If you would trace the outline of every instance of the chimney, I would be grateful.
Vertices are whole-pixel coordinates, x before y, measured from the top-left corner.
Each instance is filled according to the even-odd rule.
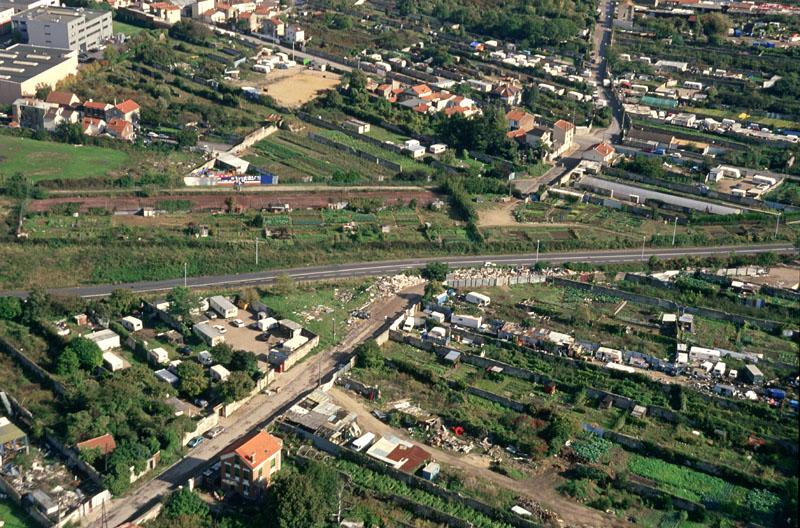
[[[250,454],[248,458],[250,462],[254,464],[256,460],[256,456],[255,452],[254,452]]]

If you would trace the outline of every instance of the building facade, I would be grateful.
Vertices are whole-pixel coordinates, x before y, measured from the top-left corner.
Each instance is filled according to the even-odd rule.
[[[66,49],[59,49],[23,44],[16,44],[4,50],[0,50],[0,104],[10,104],[22,97],[31,97],[35,95],[38,88],[44,86],[54,88],[58,82],[69,76],[77,73],[78,63],[78,52]]]
[[[13,27],[28,44],[64,49],[87,51],[98,48],[105,40],[110,39],[113,35],[111,11],[92,11],[79,8],[57,7],[47,6],[34,9],[15,15],[12,19]]]
[[[220,483],[223,488],[234,491],[247,498],[258,498],[270,484],[273,475],[281,469],[281,460],[282,440],[264,431],[260,431],[238,443],[234,445],[220,457]]]

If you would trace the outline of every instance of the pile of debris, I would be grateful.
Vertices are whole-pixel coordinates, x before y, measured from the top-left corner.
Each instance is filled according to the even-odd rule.
[[[475,445],[472,441],[468,441],[459,437],[442,424],[428,436],[427,443],[433,447],[441,448],[463,453],[468,454],[474,449]]]
[[[378,278],[376,282],[368,288],[371,301],[377,298],[389,297],[401,291],[424,283],[424,279],[415,275],[406,275],[401,274],[390,276]]]
[[[480,278],[495,278],[518,277],[533,275],[541,275],[543,281],[544,277],[556,274],[560,270],[544,270],[535,272],[530,266],[504,267],[497,267],[492,265],[476,268],[463,268],[450,271],[447,276],[447,280],[464,280]]]
[[[317,305],[309,309],[298,312],[298,315],[307,323],[310,321],[321,319],[323,315],[331,313],[335,310],[330,307],[323,305]]]
[[[533,517],[537,518],[544,522],[557,523],[561,520],[555,512],[544,507],[540,504],[527,497],[519,497],[519,504],[526,510],[531,513]]]

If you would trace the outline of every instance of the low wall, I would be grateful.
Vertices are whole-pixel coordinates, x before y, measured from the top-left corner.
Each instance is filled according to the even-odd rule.
[[[273,125],[273,126],[259,128],[247,135],[243,139],[239,144],[235,145],[228,150],[229,154],[238,155],[256,143],[276,132],[279,129]]]
[[[766,331],[771,332],[783,327],[783,323],[734,314],[708,308],[689,306],[683,306],[676,302],[654,297],[638,294],[600,285],[584,283],[557,277],[549,277],[548,280],[555,284],[565,287],[569,287],[598,294],[612,296],[639,304],[658,307],[668,311],[688,313],[711,319],[725,321],[741,325],[746,323]]]
[[[383,159],[361,150],[337,142],[310,132],[308,137],[317,142],[366,160],[370,162],[396,172],[402,172],[402,166],[397,163]]]
[[[316,448],[365,467],[377,473],[382,474],[441,498],[478,511],[494,519],[508,523],[517,528],[539,528],[538,524],[520,517],[510,512],[498,509],[479,501],[445,489],[428,480],[397,470],[362,453],[354,451],[332,443],[328,440],[290,425],[282,422],[279,426],[287,431],[300,437],[311,441]]]
[[[219,424],[219,413],[214,412],[200,419],[197,423],[195,430],[184,434],[182,438],[182,445],[184,445],[196,436],[200,436]]]
[[[10,355],[19,363],[21,367],[47,386],[60,396],[65,397],[66,391],[63,385],[58,381],[48,372],[15,347],[0,337],[0,351],[4,352]]]

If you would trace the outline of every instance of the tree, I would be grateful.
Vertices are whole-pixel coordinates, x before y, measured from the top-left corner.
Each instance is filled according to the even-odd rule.
[[[61,356],[70,351],[74,353],[77,358],[81,368],[86,370],[90,370],[101,365],[103,361],[102,355],[102,351],[96,343],[85,338],[81,337],[76,337],[70,341]]]
[[[43,83],[38,85],[37,85],[35,93],[35,98],[42,100],[46,100],[52,90],[51,86],[47,84]]]
[[[710,38],[715,37],[721,37],[726,35],[731,26],[730,20],[724,15],[717,13],[711,13],[701,17],[702,23],[703,33]]]
[[[32,186],[27,176],[21,172],[15,172],[5,181],[5,194],[12,198],[20,200],[24,200],[30,197]]]
[[[359,367],[369,369],[382,367],[384,362],[382,352],[379,346],[375,340],[369,340],[359,345],[356,349],[357,364]]]
[[[181,321],[189,321],[192,310],[196,310],[199,305],[199,297],[189,288],[181,286],[177,286],[167,294],[166,299],[170,304],[168,312]]]
[[[230,403],[241,399],[245,397],[251,392],[255,385],[254,381],[247,373],[239,371],[235,371],[230,374],[229,379],[222,383],[219,391],[220,395],[225,403]]]
[[[69,123],[65,121],[59,124],[54,131],[54,136],[57,141],[73,145],[84,143],[86,137],[80,124],[76,123]]]
[[[550,448],[550,453],[557,453],[568,439],[574,435],[578,429],[577,423],[570,416],[563,414],[555,414],[547,428],[543,431],[543,435],[548,441]]]
[[[243,289],[238,296],[239,300],[245,303],[249,306],[253,305],[256,302],[260,302],[260,296],[257,290],[253,287]]]
[[[114,316],[122,316],[129,313],[139,307],[140,301],[137,295],[132,290],[123,288],[119,288],[112,291],[111,295],[105,300],[105,304],[108,306],[110,314]]]
[[[282,273],[275,277],[271,290],[277,295],[284,296],[294,293],[296,286],[294,279],[286,273]]]
[[[242,350],[237,350],[233,352],[229,365],[229,366],[232,371],[238,371],[245,372],[252,376],[259,373],[257,360],[255,354]]]
[[[210,349],[210,352],[217,363],[221,364],[226,365],[230,364],[232,357],[233,352],[232,348],[229,344],[225,343],[221,343],[216,345]]]
[[[168,499],[163,512],[166,517],[173,518],[181,516],[191,516],[203,519],[209,515],[210,511],[208,505],[195,492],[191,491],[187,488],[185,488],[173,493]]]
[[[178,388],[183,394],[189,398],[195,398],[202,394],[208,387],[209,381],[202,366],[196,362],[188,361],[183,361],[177,366],[176,373],[179,378]]]
[[[22,314],[22,303],[20,299],[16,297],[0,297],[0,319],[7,320],[17,320]]]
[[[429,262],[421,271],[421,276],[426,279],[432,281],[441,282],[445,280],[449,269],[448,264],[443,262]]]
[[[56,372],[61,376],[70,377],[80,370],[80,361],[75,351],[71,349],[66,349],[59,355],[56,366]]]
[[[296,473],[284,473],[277,478],[271,488],[267,499],[269,511],[274,512],[271,525],[276,528],[314,528],[324,526],[330,514],[334,512],[339,482],[339,477],[335,471],[315,461],[310,461],[304,472]]]
[[[177,142],[180,147],[186,147],[198,145],[197,144],[199,137],[196,129],[192,128],[183,128],[177,132],[176,137]]]

